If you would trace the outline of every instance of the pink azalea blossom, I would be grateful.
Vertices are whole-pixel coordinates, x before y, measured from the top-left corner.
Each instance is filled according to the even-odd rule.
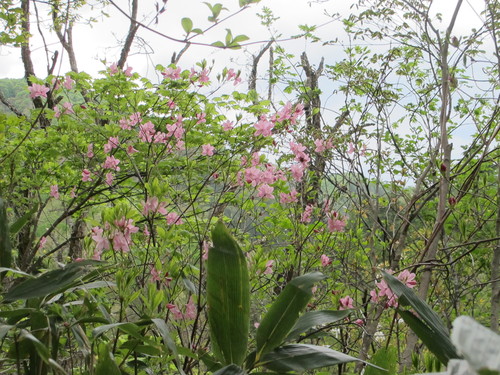
[[[70,193],[70,197],[72,198],[76,198],[77,196],[75,191],[76,189],[76,187],[74,186],[71,191]]]
[[[175,305],[170,303],[166,305],[167,309],[173,314],[173,318],[176,320],[180,320],[183,319],[183,315],[179,308]]]
[[[117,148],[119,145],[119,141],[118,137],[111,137],[107,140],[109,141],[104,145],[104,153],[108,153],[115,148]]]
[[[42,236],[39,241],[39,249],[41,249],[45,247],[47,239],[45,236]]]
[[[87,152],[86,156],[89,158],[92,158],[94,156],[93,149],[93,145],[92,143],[87,146]]]
[[[96,250],[97,252],[101,252],[103,250],[108,250],[110,247],[110,243],[108,239],[102,235],[103,233],[103,229],[97,226],[92,228],[92,233],[94,234],[90,237],[96,242]]]
[[[202,155],[207,156],[213,156],[214,154],[215,147],[209,144],[206,144],[202,145]]]
[[[284,193],[280,193],[280,203],[285,204],[289,203],[293,203],[298,202],[298,196],[297,198],[298,193],[296,190],[292,190],[289,194]]]
[[[179,68],[174,68],[170,67],[165,70],[165,71],[161,73],[165,78],[169,78],[173,80],[176,80],[180,78],[181,69]]]
[[[274,123],[268,121],[266,116],[262,115],[259,120],[254,126],[256,129],[254,136],[258,136],[261,135],[265,137],[273,135],[272,134],[272,132],[271,132],[274,127]]]
[[[207,69],[203,69],[199,76],[199,82],[206,83],[204,82],[209,82],[209,77],[208,73],[209,73]]]
[[[133,73],[132,72],[133,68],[129,66],[128,65],[125,71],[124,70],[124,75],[128,77],[132,77]]]
[[[154,124],[149,121],[139,126],[139,138],[144,142],[150,143],[153,141],[153,137],[156,132]]]
[[[417,283],[415,279],[416,275],[407,270],[403,270],[397,277],[398,279],[408,287],[410,288],[414,288],[415,287]]]
[[[42,97],[47,98],[47,93],[50,89],[47,87],[46,86],[34,83],[32,85],[28,87],[28,88],[30,92],[30,96],[33,100],[33,98]]]
[[[128,155],[131,155],[135,153],[140,152],[136,149],[131,145],[130,145],[128,146],[127,147],[126,151]]]
[[[192,295],[191,295],[185,307],[185,312],[184,317],[185,319],[192,320],[196,318],[197,312],[197,308],[193,301]]]
[[[223,121],[222,126],[224,131],[229,131],[233,129],[233,122],[228,120],[224,122]]]
[[[164,202],[159,202],[159,200],[156,196],[152,196],[147,198],[146,202],[143,202],[143,208],[142,212],[144,216],[148,216],[150,213],[155,214],[155,213],[159,213],[162,215],[167,215],[167,212],[165,207],[166,203]]]
[[[55,185],[51,185],[50,190],[50,196],[56,199],[59,199],[60,197],[60,195],[58,191],[58,186],[57,184]]]
[[[333,217],[329,217],[328,220],[327,226],[329,231],[332,232],[343,232],[346,225],[346,222]]]
[[[348,154],[353,154],[355,150],[354,144],[351,141],[349,144]]]
[[[328,256],[324,254],[322,254],[321,257],[321,263],[323,267],[325,267],[331,264],[332,262]]]
[[[309,155],[305,153],[306,147],[299,143],[290,142],[290,147],[295,156],[295,160],[299,162],[300,162],[305,168],[310,160],[310,159]]]
[[[294,179],[299,182],[302,180],[304,173],[305,169],[303,165],[304,164],[295,164],[290,167],[290,170]]]
[[[258,168],[254,167],[250,167],[250,168],[245,169],[245,181],[248,183],[252,184],[252,186],[257,186],[260,181],[260,178],[261,172]]]
[[[313,210],[313,206],[311,205],[307,205],[303,212],[301,216],[300,222],[305,223],[310,223]]]
[[[365,325],[365,321],[361,319],[357,319],[353,322],[357,325],[361,327]]]
[[[106,173],[105,177],[105,181],[108,186],[112,186],[114,178],[114,177],[112,172],[107,172],[109,173]]]
[[[320,139],[317,139],[314,141],[315,147],[316,145],[315,152],[320,153],[325,151],[326,149],[325,144],[324,146],[324,141]]]
[[[183,222],[179,215],[177,213],[173,212],[170,213],[165,216],[168,225],[174,225],[172,224],[179,225],[183,223]]]
[[[104,165],[103,163],[103,168],[106,169],[112,169],[116,171],[120,171],[120,167],[118,167],[118,165],[120,162],[120,160],[115,158],[114,156],[108,156],[106,159]]]
[[[71,90],[72,89],[75,82],[70,76],[66,75],[64,80],[63,85],[67,90]]]
[[[202,112],[204,113],[200,113],[196,114],[196,118],[197,120],[196,125],[198,125],[202,123],[206,123],[206,113]]]
[[[270,199],[274,198],[273,194],[274,188],[270,186],[267,184],[263,184],[258,187],[258,197],[265,199],[266,198]]]
[[[114,63],[109,67],[109,72],[110,76],[112,76],[118,74],[119,70],[117,65],[118,64]]]
[[[265,267],[265,272],[264,270],[263,274],[272,274],[273,272],[272,268],[274,264],[274,260],[268,260]]]
[[[339,310],[353,309],[353,299],[349,296],[347,296],[343,298],[340,298],[339,302],[340,304]]]
[[[92,181],[91,174],[91,173],[88,169],[84,169],[82,172],[82,182]]]

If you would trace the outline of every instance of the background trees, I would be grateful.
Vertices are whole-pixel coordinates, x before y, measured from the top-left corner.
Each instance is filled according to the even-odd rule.
[[[390,269],[432,305],[449,325],[457,315],[468,314],[498,330],[499,205],[498,160],[498,5],[495,0],[473,7],[458,0],[449,14],[435,14],[438,1],[361,1],[349,12],[321,26],[301,25],[297,36],[308,50],[295,55],[276,28],[278,12],[244,1],[207,5],[208,21],[199,24],[194,14],[184,14],[177,22],[183,36],[159,31],[162,18],[169,14],[169,2],[158,3],[151,12],[134,0],[126,7],[115,2],[91,5],[101,12],[117,12],[128,25],[115,60],[108,60],[99,74],[89,75],[78,61],[79,47],[73,42],[90,4],[81,2],[3,2],[0,16],[7,29],[0,36],[4,43],[19,47],[26,81],[2,81],[0,136],[2,140],[0,192],[7,208],[12,246],[2,247],[2,266],[34,274],[72,264],[66,274],[81,276],[46,293],[26,296],[9,289],[18,282],[14,271],[4,271],[3,335],[10,354],[1,360],[13,371],[46,371],[52,364],[43,354],[46,349],[61,368],[91,372],[113,363],[122,370],[197,373],[211,370],[211,341],[208,334],[205,297],[206,257],[211,245],[209,233],[217,217],[225,220],[241,244],[249,264],[251,293],[257,296],[249,314],[256,325],[290,279],[320,269],[328,276],[317,288],[307,310],[354,309],[347,320],[328,322],[297,338],[302,342],[325,345],[362,359],[373,359],[377,350],[394,351],[401,370],[420,369],[426,364],[410,354],[428,355],[399,319],[380,276],[381,269]],[[139,72],[129,63],[131,55],[149,48],[147,36],[161,32],[161,37],[179,43],[169,60],[155,66],[153,72]],[[198,45],[210,45],[238,55],[244,46],[253,57],[248,70],[202,60],[192,66],[182,65],[187,53]],[[272,33],[270,40],[254,45],[240,30],[222,30],[227,22],[249,16],[259,8],[261,22]],[[479,26],[469,32],[457,28],[475,10]],[[46,56],[42,63],[32,58],[39,39]],[[320,35],[342,26],[338,39]],[[361,364],[355,369],[342,363],[339,372],[360,371]],[[68,65],[68,73],[58,74],[61,61]],[[320,4],[332,15],[334,4]],[[81,258],[107,261],[73,263]],[[312,48],[322,42],[319,54]],[[409,271],[417,274],[418,287]]]

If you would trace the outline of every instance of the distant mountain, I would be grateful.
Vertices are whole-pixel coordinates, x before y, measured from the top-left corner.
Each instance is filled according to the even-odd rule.
[[[33,107],[27,88],[27,84],[24,78],[18,79],[12,79],[7,78],[3,79],[0,79],[0,91],[3,95],[13,106],[19,110],[24,113],[28,113]],[[12,113],[4,104],[0,102],[0,112],[7,113]]]

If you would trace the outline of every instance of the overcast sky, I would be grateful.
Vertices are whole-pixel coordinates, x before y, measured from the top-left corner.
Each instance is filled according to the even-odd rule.
[[[262,0],[262,1],[214,28],[195,41],[210,43],[216,40],[224,40],[227,28],[231,28],[233,35],[244,34],[250,36],[250,42],[269,40],[271,34],[261,25],[256,13],[261,13],[263,7],[268,7],[279,18],[273,26],[274,30],[284,38],[288,38],[299,33],[298,24],[323,25],[317,32],[324,40],[331,40],[337,37],[345,39],[340,21],[336,21],[324,14],[338,13],[346,17],[354,1],[348,0],[335,0],[316,2],[304,0]],[[103,68],[102,60],[106,59],[109,64],[118,59],[120,50],[119,46],[127,32],[129,20],[112,7],[106,9],[110,16],[106,17],[100,16],[100,8],[87,6],[79,12],[80,20],[74,31],[75,47],[80,69],[94,75]],[[180,21],[182,17],[191,17],[195,26],[204,29],[211,25],[206,19],[210,14],[207,6],[198,0],[167,0],[166,10],[158,19],[158,24],[154,23],[155,1],[140,1],[139,19],[157,31],[179,39],[183,38],[183,32]],[[152,54],[145,54],[144,50],[131,55],[128,62],[135,70],[142,74],[151,75],[153,65],[158,64],[168,65],[173,52],[181,50],[182,44],[169,41],[147,30],[141,29],[138,34],[139,38],[147,44],[146,49]],[[238,51],[228,51],[209,48],[192,46],[181,59],[179,65],[186,69],[203,58],[210,61],[214,59],[222,66],[230,65],[244,70],[248,66],[251,54],[255,54],[263,44],[255,44]],[[281,43],[292,53],[298,55],[303,51],[307,51],[313,64],[323,56],[328,57],[341,52],[341,45],[330,47],[322,47],[320,43],[312,44],[302,40],[293,40]],[[0,77],[18,78],[24,76],[19,50],[0,46]],[[465,0],[456,29],[458,33],[467,33],[473,27],[477,27],[482,23],[478,15],[484,7],[483,0]],[[35,36],[32,41],[33,56],[36,67],[36,72],[42,79],[46,74],[46,54],[35,24],[32,23],[32,32]],[[456,1],[448,0],[434,0],[433,13],[444,13],[443,29]],[[222,19],[238,9],[238,0],[217,0],[230,10],[220,14]],[[57,49],[64,54],[54,37],[47,33],[46,38],[50,53]],[[46,30],[50,23],[46,8],[39,4],[39,13],[44,23],[41,28]],[[123,0],[116,0],[117,5],[128,12],[130,2]],[[65,64],[58,66],[58,70],[61,75],[70,68]],[[91,28],[85,21],[94,16],[96,21]]]

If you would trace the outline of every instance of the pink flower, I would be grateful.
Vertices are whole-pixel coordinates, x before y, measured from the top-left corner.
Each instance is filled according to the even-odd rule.
[[[115,148],[117,148],[119,145],[119,141],[118,137],[111,137],[107,140],[109,141],[104,145],[104,152],[107,153],[108,153]]]
[[[47,239],[45,236],[42,236],[39,241],[39,249],[41,249],[45,246]]]
[[[92,143],[87,146],[87,154],[86,154],[88,158],[92,158],[94,156],[93,149],[93,145]]]
[[[202,112],[204,113],[200,113],[196,114],[196,118],[197,120],[196,125],[203,123],[206,123],[206,113]]]
[[[109,68],[109,72],[110,76],[112,76],[118,73],[119,72],[118,67],[116,63],[113,63]]]
[[[121,251],[125,253],[130,252],[129,243],[124,233],[120,232],[116,232],[113,238],[113,249],[116,251]]]
[[[72,198],[76,198],[77,196],[75,191],[76,187],[74,186],[71,191],[70,193],[70,197]]]
[[[56,118],[60,118],[61,114],[59,107],[56,106],[54,109],[54,117]]]
[[[132,155],[134,153],[140,152],[131,145],[129,145],[126,150],[126,151],[128,155]]]
[[[268,121],[266,116],[262,115],[259,120],[254,126],[256,129],[254,136],[257,136],[261,135],[265,137],[273,135],[272,134],[271,130],[272,130],[274,126],[274,123]]]
[[[180,78],[180,74],[181,70],[180,68],[174,68],[170,67],[165,70],[165,71],[161,73],[165,78],[169,78],[173,80],[176,80]]]
[[[52,185],[50,188],[50,196],[56,199],[59,199],[60,197],[58,190],[58,185],[56,184],[57,185]]]
[[[272,268],[274,264],[274,260],[269,260],[268,262],[267,260],[265,271],[264,270],[263,274],[272,274],[273,272]]]
[[[182,313],[176,305],[170,303],[166,305],[167,309],[173,314],[173,318],[176,320],[180,320],[183,319],[183,315]]]
[[[324,144],[323,140],[319,139],[316,139],[314,142],[316,146],[315,152],[320,153],[325,151],[326,149],[325,145]]]
[[[407,270],[403,270],[397,277],[398,279],[408,287],[410,288],[414,288],[415,287],[417,283],[415,279],[415,277],[416,275]]]
[[[293,203],[298,202],[298,197],[297,199],[298,192],[295,190],[291,190],[293,191],[288,194],[284,193],[280,193],[280,203],[285,204],[289,203]]]
[[[229,131],[233,129],[233,122],[228,120],[224,122],[223,121],[222,126],[224,131]]]
[[[156,282],[161,282],[162,280],[158,271],[155,267],[151,267],[150,272],[151,278]]]
[[[30,96],[33,100],[33,98],[42,97],[47,98],[47,93],[50,89],[47,87],[46,86],[34,83],[32,85],[28,87],[28,88],[30,92]]]
[[[128,122],[130,126],[134,126],[141,122],[142,120],[141,113],[139,112],[135,112],[130,115],[129,118]]]
[[[304,223],[308,223],[311,222],[311,217],[313,210],[313,206],[311,205],[307,205],[303,212],[301,216],[300,222]]]
[[[105,161],[104,165],[103,166],[104,169],[112,169],[116,171],[120,171],[120,167],[118,167],[118,165],[120,162],[120,160],[115,158],[114,156],[108,156]]]
[[[379,297],[376,290],[371,290],[369,294],[370,294],[371,298],[371,302],[377,303],[379,301]]]
[[[168,225],[174,225],[172,224],[179,225],[183,223],[183,222],[179,215],[177,213],[173,212],[170,213],[165,216]]]
[[[361,327],[365,325],[365,324],[364,320],[360,319],[357,319],[353,322],[357,325]]]
[[[340,304],[339,310],[352,309],[353,307],[353,299],[349,296],[347,296],[343,298],[340,298],[339,302]]]
[[[125,71],[124,70],[124,75],[128,77],[132,77],[133,74],[132,73],[133,68],[129,66],[128,65]]]
[[[82,172],[82,180],[83,182],[92,181],[91,176],[90,178],[91,174],[91,173],[88,169],[84,169]]]
[[[191,320],[195,319],[197,314],[197,310],[196,306],[193,301],[192,295],[191,295],[185,307],[185,313],[184,318],[190,320]]]
[[[329,219],[328,217],[328,224],[327,222],[328,230],[331,232],[343,232],[346,225],[346,223],[345,221],[330,217]]]
[[[106,183],[108,186],[112,186],[114,178],[113,174],[112,172],[108,172],[108,174],[107,172],[105,176],[106,182]]]
[[[354,144],[351,141],[349,144],[348,154],[353,154],[355,150]]]
[[[214,154],[215,147],[209,144],[206,144],[202,145],[202,155],[207,156],[213,156]]]
[[[304,152],[306,148],[302,144],[298,143],[290,142],[290,147],[295,156],[295,160],[299,162],[300,162],[305,168],[310,160],[310,159],[309,155]]]
[[[72,89],[75,82],[70,76],[66,75],[64,80],[63,85],[67,90],[71,90]]]
[[[143,142],[147,142],[150,143],[153,141],[153,137],[156,132],[154,124],[149,121],[139,126],[139,137]]]
[[[103,250],[108,250],[110,247],[110,243],[108,239],[102,236],[103,231],[104,230],[99,227],[93,227],[92,230],[93,235],[91,237],[96,243],[96,250],[97,252],[101,252]]]
[[[324,254],[322,255],[321,256],[321,263],[323,267],[325,267],[331,264],[332,262],[329,257]]]
[[[294,179],[299,182],[302,180],[304,173],[305,169],[303,164],[295,164],[290,167],[290,170]]]
[[[199,77],[199,81],[203,83],[205,82],[209,82],[210,78],[209,80],[208,71],[205,69],[203,69]]]
[[[258,187],[258,197],[263,198],[267,198],[271,199],[274,198],[273,195],[274,188],[270,186],[267,184],[263,184]]]
[[[143,210],[142,212],[144,216],[148,216],[150,212],[154,214],[158,212],[162,215],[167,215],[167,212],[165,207],[166,203],[164,202],[159,202],[159,200],[156,196],[152,196],[147,198],[146,202],[143,202]]]

